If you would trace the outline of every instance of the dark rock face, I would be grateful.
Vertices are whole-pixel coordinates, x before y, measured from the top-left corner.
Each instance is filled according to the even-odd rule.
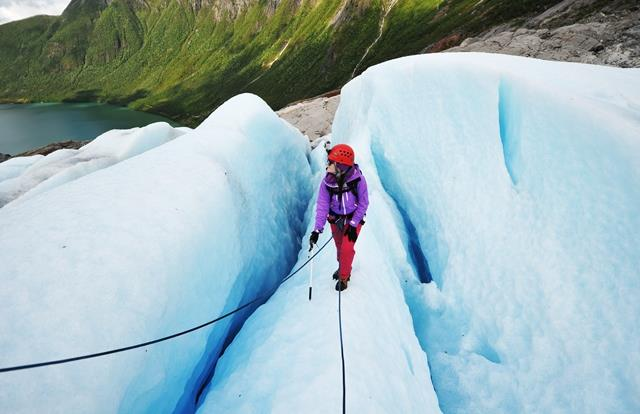
[[[0,163],[7,160],[11,158],[11,155],[7,154],[0,153]]]
[[[522,23],[517,27],[505,25],[494,28],[480,36],[464,40],[459,46],[446,50],[456,52],[467,51],[500,53],[552,60],[609,65],[623,67],[640,67],[640,7],[636,1],[624,0],[603,1],[599,0],[566,0],[541,14]]]
[[[51,153],[60,149],[78,149],[90,142],[91,141],[74,141],[70,140],[68,141],[52,143],[40,148],[24,152],[15,156],[20,156],[43,155],[47,155]]]

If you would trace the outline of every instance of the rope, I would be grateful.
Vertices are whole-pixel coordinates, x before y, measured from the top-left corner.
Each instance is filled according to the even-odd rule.
[[[340,344],[342,364],[342,393],[343,391],[342,400],[342,414],[346,414],[346,394],[345,371],[345,362],[344,357],[343,342],[341,314],[341,290],[339,290],[338,300],[339,320]]]
[[[296,274],[303,268],[318,254],[324,249],[331,240],[330,237],[325,244],[312,256],[297,269],[285,278],[273,289],[267,294],[258,297],[225,314],[205,323],[180,332],[157,339],[138,344],[120,348],[76,357],[62,359],[10,367],[0,368],[0,373],[29,369],[72,362],[87,359],[118,353],[154,344],[172,339],[201,329],[225,318],[243,309],[260,300],[268,297],[274,293],[282,284]]]

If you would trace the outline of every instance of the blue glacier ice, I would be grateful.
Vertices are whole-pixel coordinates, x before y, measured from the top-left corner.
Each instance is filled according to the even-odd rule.
[[[313,261],[313,269],[306,267],[303,274],[286,281],[271,299],[251,316],[218,363],[214,376],[197,413],[290,413],[294,412],[341,413],[343,399],[338,318],[338,299],[332,274],[337,267],[335,248],[331,242]],[[349,287],[343,294],[342,313],[345,368],[346,412],[371,413],[401,413],[440,412],[437,397],[431,384],[427,358],[414,333],[411,315],[404,298],[401,283],[419,283],[408,261],[399,226],[399,217],[392,201],[384,192],[377,177],[366,175],[373,170],[364,169],[369,187],[370,208],[356,247],[357,251]],[[316,186],[322,180],[327,152],[320,146],[313,151],[311,158]],[[312,231],[315,198],[310,201],[305,218],[308,234]],[[298,267],[308,259],[306,244],[298,255]],[[330,231],[324,231],[318,245],[323,245],[328,239]],[[367,163],[367,155],[359,153],[356,161]],[[312,301],[307,298],[310,280],[313,287]]]
[[[331,140],[351,144],[369,185],[370,209],[358,242],[351,282],[341,296],[347,411],[363,413],[640,413],[640,104],[640,70],[553,62],[507,56],[468,53],[423,55],[394,60],[370,68],[343,88]],[[111,131],[87,153],[66,151],[0,164],[0,194],[8,202],[0,211],[0,367],[74,356],[142,342],[195,326],[279,287],[265,303],[186,336],[133,351],[62,365],[0,374],[0,412],[52,412],[323,413],[341,411],[342,387],[337,295],[331,275],[337,266],[332,242],[307,267],[277,287],[284,276],[307,260],[307,242],[326,155],[321,145],[312,152],[300,132],[280,119],[257,97],[244,94],[229,100],[194,131],[157,124],[135,131]],[[308,285],[313,284],[313,300],[308,299]],[[320,245],[329,239],[325,230]]]
[[[483,54],[442,54],[398,59],[372,68],[343,88],[340,107],[333,125],[333,135],[353,144],[357,152],[373,153],[372,164],[385,190],[402,209],[415,230],[411,236],[425,255],[438,290],[407,291],[407,301],[413,310],[416,332],[429,358],[433,384],[444,412],[511,413],[515,412],[632,413],[640,409],[640,269],[640,71]]]
[[[310,195],[310,169],[306,154],[308,147],[300,133],[279,119],[263,101],[253,95],[241,95],[230,100],[193,131],[140,154],[98,170],[66,182],[24,199],[20,198],[0,209],[0,283],[0,368],[93,353],[143,342],[196,326],[233,309],[275,286],[294,263],[302,227],[301,218]],[[223,346],[245,317],[239,313],[208,328],[159,344],[109,356],[60,365],[0,374],[0,411],[15,413],[55,412],[60,413],[191,412],[197,395]],[[144,147],[151,139],[135,131],[138,140],[114,140],[95,144],[112,147],[112,156]]]
[[[639,348],[640,262],[640,71],[479,54],[449,54],[404,58],[373,67],[344,87],[331,139],[350,143],[371,186],[371,207],[358,245],[352,281],[343,298],[344,311],[347,406],[349,412],[473,413],[553,412],[632,413],[640,411],[640,352]],[[222,358],[198,412],[340,412],[341,386],[335,291],[330,276],[336,266],[333,249],[315,259],[314,300],[306,300],[307,278],[289,281],[249,319]],[[321,180],[322,149],[314,151],[314,183]],[[313,199],[305,216],[309,227],[313,211]],[[299,264],[307,257],[304,247],[299,254]]]

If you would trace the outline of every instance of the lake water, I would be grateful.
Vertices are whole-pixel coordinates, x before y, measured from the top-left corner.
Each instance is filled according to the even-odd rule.
[[[127,108],[104,104],[84,103],[42,103],[40,104],[0,104],[0,153],[15,155],[25,151],[41,147],[50,143],[69,140],[90,140],[111,129],[125,129],[142,126],[161,121],[167,122],[174,126],[180,125],[161,116],[132,110]]]

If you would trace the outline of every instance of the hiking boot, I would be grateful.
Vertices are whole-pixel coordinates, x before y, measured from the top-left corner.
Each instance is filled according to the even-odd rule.
[[[348,278],[347,280],[340,280],[337,282],[335,287],[336,291],[343,291],[347,289],[348,282]]]
[[[333,280],[338,280],[339,278],[339,270],[336,270],[333,274]]]

